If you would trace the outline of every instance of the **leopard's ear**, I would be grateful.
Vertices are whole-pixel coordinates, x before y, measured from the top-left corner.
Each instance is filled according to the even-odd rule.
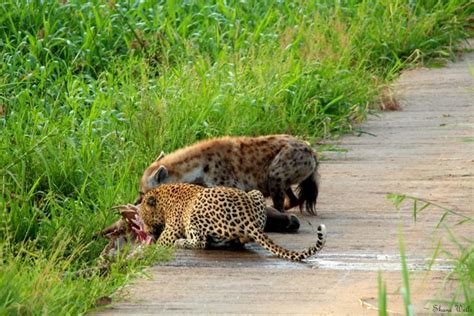
[[[161,151],[161,152],[158,157],[157,157],[155,161],[158,161],[162,159],[162,157],[163,159],[165,155],[164,151]]]
[[[159,184],[164,182],[164,181],[168,176],[168,171],[166,167],[162,165],[152,174],[151,178],[153,183],[153,186],[157,186]]]

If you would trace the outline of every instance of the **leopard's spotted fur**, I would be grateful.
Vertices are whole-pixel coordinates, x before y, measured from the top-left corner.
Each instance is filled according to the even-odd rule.
[[[140,215],[143,219],[145,232],[151,234],[157,231],[162,231],[156,243],[163,245],[175,245],[182,248],[205,248],[209,237],[225,241],[240,240],[241,243],[256,242],[273,253],[286,259],[298,261],[306,258],[321,250],[326,240],[326,231],[324,225],[320,225],[317,230],[317,240],[315,245],[301,252],[287,250],[275,244],[263,231],[266,221],[264,197],[260,191],[254,190],[247,193],[239,189],[223,187],[206,188],[190,184],[164,184],[148,192],[144,197],[140,207]]]

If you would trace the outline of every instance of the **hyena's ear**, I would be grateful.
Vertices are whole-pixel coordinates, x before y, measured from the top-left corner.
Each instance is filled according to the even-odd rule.
[[[152,175],[152,180],[155,185],[157,185],[163,182],[168,176],[168,172],[165,166],[161,165]]]
[[[163,159],[165,155],[164,151],[161,151],[161,152],[158,157],[157,157],[155,161],[158,161],[162,159],[162,157]]]

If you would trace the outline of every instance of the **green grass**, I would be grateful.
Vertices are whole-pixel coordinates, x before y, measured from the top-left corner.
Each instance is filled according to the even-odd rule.
[[[414,308],[411,302],[410,286],[409,277],[409,272],[406,260],[405,247],[403,236],[402,226],[399,226],[399,247],[401,263],[401,274],[403,285],[400,289],[400,291],[403,301],[406,316],[414,316],[415,314]],[[384,316],[388,315],[387,300],[387,293],[386,284],[383,280],[381,273],[379,270],[378,277],[378,312],[379,316]]]
[[[353,122],[365,119],[377,101],[381,88],[396,77],[400,70],[418,63],[435,62],[455,56],[457,43],[470,36],[465,27],[472,12],[469,0],[425,1],[257,1],[176,2],[136,1],[21,1],[5,0],[0,5],[0,287],[0,312],[35,314],[82,313],[93,307],[95,300],[126,282],[139,263],[127,265],[107,276],[96,275],[87,279],[64,281],[59,277],[65,272],[92,266],[106,241],[92,241],[92,233],[117,218],[110,210],[112,205],[133,201],[137,192],[138,180],[145,166],[162,150],[167,152],[200,139],[221,135],[253,135],[273,133],[290,133],[314,140],[351,131]],[[31,304],[31,297],[42,303]]]
[[[400,226],[399,237],[399,246],[401,259],[402,275],[403,285],[400,291],[402,296],[405,309],[405,316],[415,316],[414,308],[411,302],[410,288],[409,281],[409,272],[406,261],[405,248],[403,237],[402,229]]]
[[[162,248],[158,249],[152,248],[147,249],[143,259],[126,260],[124,255],[119,257],[110,267],[110,273],[101,276],[98,271],[94,272],[86,277],[75,277],[73,271],[81,267],[87,268],[87,264],[79,264],[79,258],[89,245],[85,244],[78,246],[71,251],[67,251],[71,244],[76,244],[74,237],[59,231],[57,235],[50,241],[51,245],[45,250],[30,244],[12,244],[4,241],[0,246],[2,265],[0,271],[0,315],[29,315],[33,314],[72,315],[85,311],[96,305],[98,298],[109,297],[117,288],[130,281],[131,277],[141,275],[143,267],[157,261],[169,259],[171,254],[170,249]]]
[[[386,283],[384,282],[380,271],[379,270],[378,277],[378,312],[379,316],[386,316],[388,315],[387,310],[387,294]]]
[[[442,227],[448,232],[450,244],[455,245],[455,251],[449,250],[439,240],[428,268],[429,270],[437,257],[443,255],[453,261],[453,270],[446,276],[445,283],[454,281],[455,285],[454,289],[449,300],[444,299],[440,300],[434,297],[432,299],[433,306],[439,306],[446,310],[457,312],[473,313],[474,309],[474,240],[468,236],[455,236],[451,231],[450,227],[444,224],[447,217],[453,217],[457,219],[453,225],[472,225],[474,218],[463,214],[449,207],[444,206],[425,199],[403,194],[388,194],[387,198],[392,201],[397,210],[400,210],[401,205],[408,202],[412,204],[412,214],[414,222],[416,223],[418,214],[428,208],[440,209],[443,213],[439,219],[435,229]],[[401,289],[401,294],[403,299],[406,315],[414,315],[413,306],[411,302],[409,279],[409,272],[406,262],[405,248],[403,240],[403,234],[400,226],[399,236],[400,240],[399,246],[401,259],[403,287]],[[387,303],[386,286],[379,273],[378,282],[378,289],[379,315],[387,315]]]

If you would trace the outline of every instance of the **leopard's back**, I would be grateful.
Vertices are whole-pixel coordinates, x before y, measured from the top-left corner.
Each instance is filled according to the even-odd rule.
[[[250,226],[263,230],[266,221],[265,202],[263,194],[256,190],[247,193],[239,189],[223,187],[206,188],[192,184],[178,183],[176,184],[165,184],[151,190],[145,196],[141,208],[140,214],[149,232],[152,226],[160,226],[164,225],[185,231],[189,230],[190,226],[209,236],[222,235],[231,239],[237,239],[244,236]]]
[[[200,192],[193,207],[192,225],[196,225],[201,230],[211,237],[218,237],[229,240],[240,239],[247,236],[249,227],[255,227],[263,231],[266,222],[265,203],[262,193],[255,190],[248,193],[238,189],[223,187],[215,187],[213,188],[208,188]]]
[[[193,207],[190,227],[195,225],[198,231],[202,231],[205,235],[226,240],[234,240],[239,239],[242,243],[251,242],[256,242],[273,253],[283,258],[295,261],[302,260],[320,251],[324,246],[326,239],[326,229],[323,224],[319,225],[316,232],[316,241],[315,245],[300,252],[286,249],[276,244],[263,232],[266,219],[264,195],[259,191],[255,190],[246,193],[238,189],[219,187],[204,190],[200,192]]]

